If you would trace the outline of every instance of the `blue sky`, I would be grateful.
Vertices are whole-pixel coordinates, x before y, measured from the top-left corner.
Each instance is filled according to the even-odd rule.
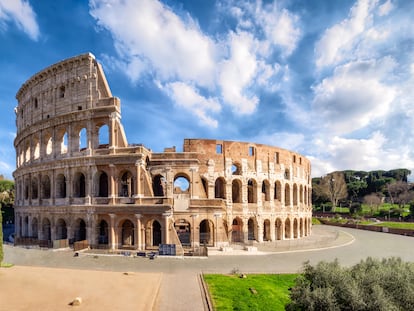
[[[64,0],[54,1],[0,0],[0,59],[2,71],[0,77],[0,174],[10,178],[15,167],[15,153],[14,149],[16,92],[25,81],[40,70],[63,59],[87,52],[92,52],[103,66],[113,94],[121,99],[123,123],[129,143],[142,143],[156,152],[175,145],[180,152],[184,138],[206,138],[257,142],[294,150],[308,157],[312,162],[312,176],[320,176],[332,171],[345,169],[364,170],[403,168],[414,169],[414,27],[411,20],[414,15],[414,0],[362,0],[262,1],[224,0],[212,1]]]

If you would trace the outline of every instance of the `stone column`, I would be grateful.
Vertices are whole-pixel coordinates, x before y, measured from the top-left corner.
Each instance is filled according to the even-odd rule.
[[[164,224],[164,242],[165,244],[169,244],[170,240],[169,233],[170,228],[169,227],[169,218],[171,214],[169,213],[163,213],[162,216],[163,216]]]
[[[115,235],[115,214],[109,214],[110,218],[110,248],[111,250],[115,250],[116,247],[115,242],[116,244],[115,240],[116,236]]]
[[[116,184],[115,169],[115,165],[113,164],[109,164],[110,171],[109,182],[110,183],[109,192],[110,204],[115,204],[116,194]]]
[[[135,238],[137,249],[142,250],[142,234],[141,230],[142,228],[141,221],[142,215],[140,214],[135,214],[136,222],[135,226],[136,226],[135,234],[136,236]]]
[[[264,229],[264,225],[262,217],[257,217],[257,231],[258,237],[257,235],[257,240],[259,243],[263,242]]]

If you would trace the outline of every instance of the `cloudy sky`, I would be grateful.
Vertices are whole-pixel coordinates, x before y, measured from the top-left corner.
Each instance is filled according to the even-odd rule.
[[[0,174],[10,178],[15,167],[13,140],[15,136],[15,94],[25,81],[40,70],[63,59],[90,51],[103,66],[113,94],[121,99],[122,119],[129,143],[142,143],[155,151],[162,151],[164,147],[176,146],[181,151],[184,138],[205,138],[248,141],[278,146],[299,152],[312,160],[312,176],[320,176],[330,171],[347,169],[362,170],[405,168],[414,170],[414,48],[414,0],[366,0],[258,1],[228,0],[207,1],[143,0],[64,0],[56,1],[0,0],[0,59],[1,65],[0,86]]]

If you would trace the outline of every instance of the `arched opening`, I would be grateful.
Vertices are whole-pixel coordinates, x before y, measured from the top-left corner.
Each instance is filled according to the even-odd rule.
[[[190,182],[188,178],[184,176],[180,175],[178,175],[174,180],[174,194],[189,193],[190,186]]]
[[[51,239],[51,224],[49,219],[48,218],[44,218],[42,222],[42,238],[43,240],[50,241]]]
[[[283,224],[280,218],[277,218],[275,224],[275,230],[276,236],[276,240],[282,240],[283,238],[283,228],[282,224]]]
[[[256,240],[256,227],[255,222],[253,218],[249,218],[248,223],[248,240]]]
[[[74,235],[74,241],[81,241],[86,240],[86,224],[84,220],[82,219],[78,219],[76,222],[75,226]]]
[[[53,150],[53,141],[51,136],[47,136],[45,141],[47,142],[46,145],[46,155],[51,155]]]
[[[290,188],[289,184],[285,184],[285,206],[288,207],[289,207],[291,203],[290,196]]]
[[[243,224],[241,219],[237,217],[238,218],[233,219],[232,226],[232,242],[238,243],[239,242],[243,242],[243,235],[242,228]]]
[[[101,220],[99,224],[99,229],[98,244],[108,244],[109,238],[108,224],[105,220]]]
[[[98,144],[100,148],[104,147],[109,146],[109,127],[106,125],[102,125],[99,129],[98,133],[99,139]]]
[[[274,199],[277,201],[281,202],[282,196],[282,190],[281,183],[278,181],[275,182],[274,195]]]
[[[32,221],[31,227],[32,237],[36,239],[38,238],[38,222],[37,218],[33,218]]]
[[[45,199],[50,199],[51,194],[50,192],[51,186],[50,179],[48,175],[44,175],[42,178],[42,198]]]
[[[201,179],[203,188],[205,194],[205,198],[208,198],[208,180],[206,178],[202,177]]]
[[[154,220],[152,224],[152,246],[159,246],[162,242],[161,226],[159,222],[156,220]]]
[[[253,179],[249,179],[248,182],[247,186],[248,192],[248,203],[257,203],[257,193],[256,189],[257,189],[256,185],[256,181]]]
[[[98,196],[101,197],[108,197],[108,177],[106,173],[105,172],[101,172],[101,173],[99,176],[99,185]]]
[[[82,198],[85,197],[86,193],[86,183],[85,176],[83,173],[79,172],[75,174],[74,185],[74,197]]]
[[[233,163],[231,168],[232,174],[233,175],[242,175],[241,166],[239,163]]]
[[[65,198],[66,196],[66,179],[64,175],[63,174],[59,174],[56,178],[56,197],[59,198]]]
[[[225,193],[225,181],[223,177],[220,177],[216,179],[215,184],[215,198],[220,198],[224,199],[226,198]]]
[[[33,141],[34,148],[33,157],[34,159],[38,159],[40,156],[40,144],[38,138],[35,138]]]
[[[294,184],[293,187],[293,205],[296,206],[297,206],[298,202],[298,189],[296,184]]]
[[[156,175],[153,179],[152,185],[154,194],[154,196],[164,197],[165,195],[164,189],[165,185],[165,178],[161,175]]]
[[[176,231],[179,239],[182,245],[183,246],[187,246],[187,247],[191,245],[191,227],[189,222],[188,222],[184,219],[179,219],[174,225]]]
[[[121,182],[120,192],[120,196],[123,197],[132,197],[134,193],[134,184],[132,175],[129,171],[122,173],[120,184]]]
[[[68,136],[67,132],[65,132],[62,137],[61,141],[60,142],[60,153],[62,154],[66,154],[68,151]]]
[[[263,235],[263,240],[265,241],[269,241],[271,240],[270,227],[270,220],[266,219],[264,222]]]
[[[87,136],[87,132],[86,128],[82,128],[79,133],[79,151],[85,150],[88,146],[88,142],[87,141],[88,137]]]
[[[262,201],[270,201],[270,184],[268,180],[264,180],[262,183],[262,195],[264,200]]]
[[[25,216],[23,222],[23,228],[22,233],[23,237],[28,237],[29,235],[29,220],[28,216]]]
[[[298,233],[299,231],[298,228],[299,230],[298,225],[298,221],[296,217],[293,222],[293,236],[296,240],[298,237]]]
[[[285,238],[290,239],[291,237],[291,225],[290,220],[288,217],[285,221]]]
[[[122,234],[121,232],[122,240],[122,246],[127,247],[133,246],[134,244],[134,227],[133,223],[129,220],[125,220],[122,225]]]
[[[241,189],[242,189],[241,181],[237,179],[236,179],[232,181],[232,199],[233,203],[241,203],[242,201],[242,193]]]
[[[65,220],[61,219],[59,219],[56,224],[56,239],[60,240],[61,239],[67,239],[67,228]]]
[[[302,185],[300,185],[299,190],[299,200],[298,198],[299,203],[303,203],[304,192],[303,188],[304,189]]]
[[[213,225],[208,219],[204,219],[204,220],[200,222],[199,231],[200,235],[199,238],[200,244],[208,246],[212,246],[214,244],[213,235],[214,230],[213,229]]]
[[[33,177],[32,180],[32,188],[31,186],[32,194],[32,199],[38,199],[38,181],[36,177]]]
[[[302,218],[300,218],[299,225],[299,237],[301,237],[305,236],[304,231],[304,222]]]

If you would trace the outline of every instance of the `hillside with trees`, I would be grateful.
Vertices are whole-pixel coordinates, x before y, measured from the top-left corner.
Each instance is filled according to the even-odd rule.
[[[402,168],[386,171],[382,170],[370,171],[359,171],[349,170],[332,172],[322,177],[312,178],[312,200],[315,211],[336,211],[341,208],[348,208],[351,215],[362,211],[362,206],[369,207],[372,214],[386,204],[393,206],[393,211],[402,216],[405,209],[410,208],[414,217],[414,185],[409,183],[407,178],[412,172],[407,169]],[[390,214],[389,208],[387,213]]]

